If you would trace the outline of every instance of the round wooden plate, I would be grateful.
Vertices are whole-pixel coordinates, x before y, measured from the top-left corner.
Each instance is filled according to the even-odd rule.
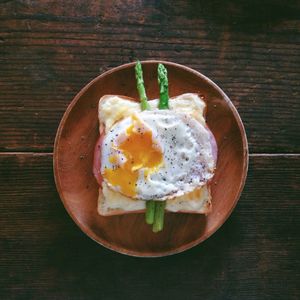
[[[213,210],[208,216],[192,214],[186,214],[166,213],[164,230],[156,234],[151,231],[151,227],[144,223],[144,214],[132,214],[120,216],[101,217],[97,212],[98,185],[93,176],[93,159],[94,147],[99,135],[98,128],[97,106],[100,97],[106,94],[115,94],[128,96],[138,99],[134,70],[134,63],[126,64],[110,70],[94,79],[79,92],[68,107],[60,123],[56,137],[54,149],[54,172],[56,185],[64,206],[77,225],[90,237],[100,244],[108,248],[121,253],[134,256],[151,257],[165,256],[184,251],[202,242],[215,232],[226,220],[236,205],[244,185],[248,166],[248,147],[244,127],[237,111],[232,103],[222,90],[205,76],[187,67],[169,62],[161,61],[144,61],[143,65],[144,79],[149,99],[157,98],[159,93],[157,81],[157,63],[161,62],[167,67],[169,79],[170,97],[189,92],[195,92],[203,96],[207,104],[207,122],[215,137],[218,145],[218,160],[216,172],[212,182],[212,200]]]

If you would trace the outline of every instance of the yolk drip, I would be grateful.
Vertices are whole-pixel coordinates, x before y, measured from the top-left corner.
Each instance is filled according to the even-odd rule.
[[[132,118],[133,124],[127,128],[126,133],[127,137],[116,149],[120,151],[125,157],[127,161],[123,164],[117,164],[117,158],[115,155],[110,157],[109,159],[111,163],[115,164],[113,169],[105,169],[104,176],[108,181],[108,182],[114,186],[119,186],[123,194],[129,197],[134,197],[136,194],[136,185],[139,175],[139,170],[143,168],[144,170],[145,177],[150,173],[156,170],[162,162],[162,153],[158,147],[153,143],[152,132],[143,128],[143,124],[134,115]]]

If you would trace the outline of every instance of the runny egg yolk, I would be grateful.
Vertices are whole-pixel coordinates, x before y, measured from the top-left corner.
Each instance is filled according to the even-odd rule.
[[[145,177],[159,168],[163,159],[162,153],[158,146],[154,143],[151,131],[144,128],[142,123],[136,116],[132,116],[132,125],[127,128],[126,133],[127,138],[114,149],[120,151],[125,156],[126,160],[124,164],[118,164],[118,158],[114,155],[110,156],[109,161],[115,166],[111,169],[107,168],[104,171],[104,177],[111,185],[120,187],[120,191],[125,195],[129,197],[134,197],[136,194],[136,186],[139,175],[139,170],[143,168]]]

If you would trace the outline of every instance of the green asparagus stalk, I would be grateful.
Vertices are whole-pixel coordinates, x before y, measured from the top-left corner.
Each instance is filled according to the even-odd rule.
[[[150,200],[146,202],[146,212],[145,217],[146,223],[151,225],[153,224],[152,228],[153,232],[158,232],[163,229],[164,221],[164,214],[166,203],[166,201],[158,201]],[[167,75],[167,71],[163,64],[158,64],[158,80],[160,92],[159,109],[168,109],[169,107],[168,80]],[[150,108],[146,94],[145,90],[143,77],[142,66],[140,62],[138,61],[135,66],[135,72],[137,84],[137,87],[140,99],[141,105],[142,110],[149,110]]]
[[[159,104],[159,109],[169,109],[169,102],[168,83],[167,70],[163,64],[158,64],[158,80],[160,93]]]
[[[159,104],[159,109],[169,109],[169,102],[168,83],[167,70],[163,64],[158,64],[158,81],[160,93]],[[166,203],[166,201],[161,201],[163,202],[156,202],[155,212],[154,219],[153,227],[152,228],[153,232],[158,232],[162,230],[164,225],[164,215]]]
[[[166,203],[166,201],[157,201],[156,203],[155,212],[155,216],[153,225],[152,229],[155,233],[160,231],[163,229],[164,223],[164,215]]]
[[[139,94],[141,105],[142,110],[149,110],[150,108],[145,90],[142,67],[141,63],[138,61],[137,60],[135,67],[135,73],[137,85],[137,89]]]
[[[141,105],[141,109],[144,110],[150,110],[150,105],[149,105],[146,93],[144,84],[142,67],[141,63],[137,60],[135,67],[135,73],[137,85],[137,91],[138,89]],[[155,201],[151,200],[147,200],[149,201],[146,201],[146,207],[145,220],[147,224],[151,225],[154,223],[155,209],[155,205],[156,207]]]
[[[145,219],[147,224],[152,225],[154,222],[155,217],[156,203],[154,200],[150,200],[146,201],[146,210]]]

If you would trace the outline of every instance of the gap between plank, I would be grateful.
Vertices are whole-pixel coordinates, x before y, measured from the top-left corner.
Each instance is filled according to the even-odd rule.
[[[24,155],[41,156],[52,156],[53,154],[53,152],[32,152],[28,151],[12,152],[1,152],[0,150],[0,156],[3,155]]]
[[[251,157],[262,157],[267,156],[271,157],[284,156],[300,156],[300,153],[252,153],[248,155]]]

